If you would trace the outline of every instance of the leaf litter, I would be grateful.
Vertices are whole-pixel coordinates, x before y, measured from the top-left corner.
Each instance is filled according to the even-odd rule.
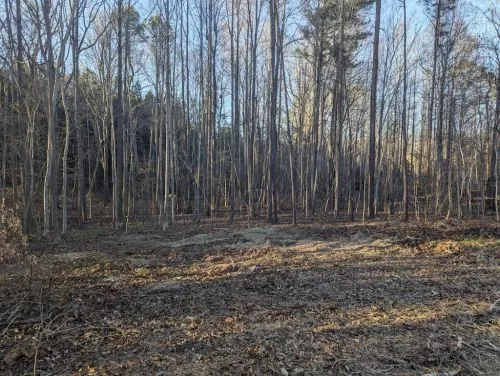
[[[295,228],[287,225],[219,227],[200,225],[162,235],[144,228],[136,229],[127,234],[95,228],[71,232],[58,244],[33,243],[31,247],[32,264],[15,273],[4,272],[0,284],[0,371],[15,375],[35,372],[39,375],[342,375],[496,375],[500,373],[500,227],[494,222],[474,220],[451,225],[446,222],[404,225],[387,222],[303,224]]]

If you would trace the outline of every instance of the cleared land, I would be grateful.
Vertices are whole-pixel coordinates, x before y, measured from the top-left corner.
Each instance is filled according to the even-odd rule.
[[[38,241],[32,244],[29,262],[1,266],[0,291],[0,369],[3,374],[74,375],[458,375],[500,375],[500,226],[491,220],[404,225],[386,222],[309,224],[296,227],[285,225],[270,226],[264,223],[240,224],[226,229],[224,221],[197,225],[183,224],[165,235],[135,228],[126,234],[102,226],[72,232],[56,243]]]

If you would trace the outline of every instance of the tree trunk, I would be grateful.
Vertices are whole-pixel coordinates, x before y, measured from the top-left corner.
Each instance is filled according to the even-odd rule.
[[[378,69],[378,59],[379,41],[380,29],[381,7],[381,0],[376,0],[375,31],[374,37],[373,56],[371,91],[370,102],[370,125],[369,148],[369,167],[368,190],[368,218],[373,220],[375,211],[374,205],[375,169],[375,133],[376,115],[377,93]]]
[[[66,97],[64,88],[61,89],[62,103],[65,116],[65,138],[63,156],[63,177],[62,206],[63,216],[62,225],[62,229],[61,233],[64,234],[67,230],[67,222],[68,218],[67,207],[67,194],[68,176],[68,172],[67,163],[69,146],[71,129],[70,124],[70,115],[68,110],[67,105]]]
[[[428,184],[426,184],[426,190],[428,189],[432,191],[432,139],[433,127],[434,105],[436,85],[437,67],[438,54],[440,47],[439,40],[440,42],[441,24],[441,0],[437,0],[436,7],[436,15],[434,33],[433,61],[431,85],[427,119],[428,127],[428,144],[427,153],[428,157],[427,178]]]
[[[403,45],[403,97],[402,104],[403,108],[402,113],[402,134],[403,142],[402,159],[403,181],[403,221],[408,222],[409,199],[408,188],[408,177],[407,154],[407,146],[408,142],[407,133],[407,35],[406,12],[406,0],[403,0]]]
[[[123,157],[123,131],[124,127],[123,122],[123,32],[122,28],[123,22],[123,0],[118,0],[117,39],[117,88],[116,125],[114,134],[115,144],[114,153],[113,157],[115,166],[115,174],[113,184],[114,190],[115,224],[117,228],[121,226],[124,220],[123,203],[123,166],[124,162]]]
[[[270,0],[269,14],[270,20],[270,84],[270,103],[268,128],[269,138],[268,181],[268,196],[267,219],[269,223],[277,223],[277,206],[276,183],[276,168],[277,146],[277,132],[276,128],[277,116],[277,103],[278,81],[278,73],[279,69],[277,51],[277,43],[278,27],[277,22],[278,18],[277,9],[277,4],[276,0]]]
[[[86,218],[85,185],[84,158],[83,147],[82,130],[80,122],[79,106],[80,84],[80,72],[79,68],[80,52],[79,24],[80,0],[73,0],[73,25],[72,46],[74,91],[73,106],[74,127],[76,131],[77,145],[77,163],[78,193],[78,223],[81,228]]]
[[[344,88],[343,84],[344,72],[344,58],[342,53],[344,46],[344,29],[345,25],[344,16],[344,0],[340,0],[340,20],[339,43],[339,52],[337,55],[336,80],[335,84],[336,88],[335,93],[335,98],[336,100],[335,107],[331,110],[335,112],[335,117],[337,125],[336,130],[335,159],[335,183],[334,194],[335,198],[334,207],[334,217],[338,218],[340,212],[341,200],[341,189],[342,167],[342,159],[343,155],[342,150],[343,102]]]

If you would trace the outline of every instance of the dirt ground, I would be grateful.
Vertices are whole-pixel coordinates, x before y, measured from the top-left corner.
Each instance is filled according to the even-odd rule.
[[[2,265],[0,279],[0,374],[7,375],[355,375],[500,375],[500,226],[492,220],[403,224],[392,222],[303,224],[297,227],[244,222],[230,227],[223,221],[198,224],[184,223],[166,233],[134,227],[129,233],[95,225],[83,230],[72,230],[61,240],[32,242],[29,260],[22,264]]]

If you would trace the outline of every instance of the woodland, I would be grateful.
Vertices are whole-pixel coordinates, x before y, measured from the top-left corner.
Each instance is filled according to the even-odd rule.
[[[14,375],[499,375],[500,365],[500,7],[495,0],[0,0],[0,375]]]

